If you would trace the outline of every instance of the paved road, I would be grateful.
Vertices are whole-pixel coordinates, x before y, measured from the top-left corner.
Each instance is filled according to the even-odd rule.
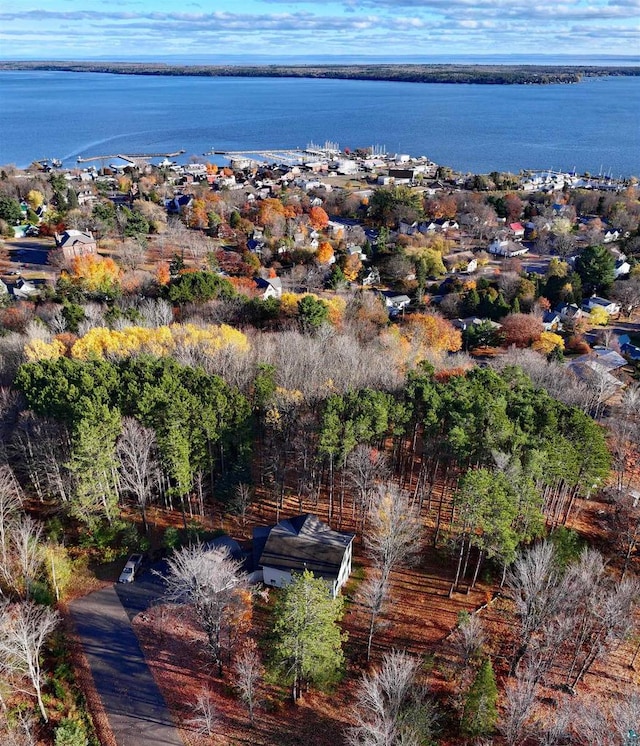
[[[102,700],[112,730],[119,746],[185,746],[172,722],[163,697],[147,665],[131,625],[131,619],[156,599],[161,589],[161,582],[147,572],[141,580],[126,586],[120,585],[104,589],[78,600],[71,605],[71,611],[84,651],[88,658],[98,693]]]

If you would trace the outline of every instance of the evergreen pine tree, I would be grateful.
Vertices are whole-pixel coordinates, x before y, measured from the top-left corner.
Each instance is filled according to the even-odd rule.
[[[488,657],[482,664],[467,694],[465,704],[461,727],[464,734],[473,737],[489,735],[494,729],[498,718],[497,706],[498,692],[491,661]]]
[[[337,680],[344,661],[342,650],[343,635],[338,624],[343,612],[343,598],[331,598],[327,584],[322,578],[317,578],[308,570],[301,575],[295,576],[293,582],[285,588],[275,611],[274,637],[277,641],[275,648],[275,661],[283,670],[285,679],[291,686],[292,697],[295,702],[301,695],[302,688],[312,684],[321,686],[331,684]]]

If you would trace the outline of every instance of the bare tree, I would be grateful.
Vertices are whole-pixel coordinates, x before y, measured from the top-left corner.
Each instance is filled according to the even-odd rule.
[[[246,574],[241,571],[241,562],[232,559],[226,548],[209,550],[201,545],[184,547],[168,560],[167,584],[165,598],[169,601],[192,604],[199,622],[207,635],[209,650],[221,676],[223,664],[221,646],[221,633],[227,612],[231,609],[235,597],[246,585]]]
[[[402,651],[393,651],[384,655],[381,667],[362,677],[356,697],[355,716],[355,725],[348,729],[346,741],[349,746],[418,746],[431,740],[437,720],[435,708],[426,698],[424,690],[415,685],[421,662]]]
[[[574,715],[572,703],[568,702],[564,699],[550,717],[536,721],[534,728],[535,736],[540,746],[560,746],[569,743],[571,725]]]
[[[146,241],[137,238],[128,238],[121,247],[120,252],[120,261],[124,267],[130,270],[135,270],[145,261],[147,252]]]
[[[234,487],[233,496],[229,506],[232,512],[239,516],[243,527],[244,528],[246,524],[246,517],[253,498],[253,491],[250,485],[243,483],[239,483]]]
[[[614,469],[616,473],[616,489],[621,492],[629,488],[631,477],[629,470],[629,454],[631,449],[640,442],[640,386],[632,385],[625,388],[619,405],[614,408],[606,421],[610,434],[611,451],[613,456]]]
[[[358,498],[354,503],[354,512],[357,504],[361,525],[364,525],[366,515],[370,508],[372,492],[374,488],[376,480],[383,478],[388,472],[387,459],[383,453],[365,444],[359,444],[347,455],[345,474],[358,490]]]
[[[218,715],[216,707],[214,703],[212,694],[207,687],[203,687],[195,702],[192,707],[194,714],[186,723],[200,734],[210,736],[216,731],[216,727],[218,723]]]
[[[640,693],[636,691],[621,699],[617,698],[612,708],[611,715],[611,720],[613,721],[616,733],[623,743],[628,741],[632,744],[632,734],[636,734],[634,739],[638,740],[638,732],[640,729]]]
[[[10,560],[11,576],[7,580],[20,595],[29,600],[31,589],[43,565],[43,559],[41,548],[42,526],[29,516],[22,516],[10,525],[11,562]]]
[[[149,532],[146,513],[146,506],[158,486],[160,479],[160,467],[157,455],[157,445],[154,431],[141,425],[135,418],[125,417],[122,422],[122,432],[116,444],[116,452],[118,460],[118,469],[121,488],[135,496],[141,512],[145,533]]]
[[[524,675],[519,675],[514,679],[508,681],[505,687],[503,709],[499,728],[504,736],[508,746],[517,746],[525,741],[530,733],[532,718],[536,701],[536,681],[525,673]]]
[[[36,719],[30,713],[17,709],[14,713],[11,721],[0,722],[0,738],[3,746],[37,746],[38,740],[36,729]]]
[[[163,299],[157,299],[145,298],[139,303],[138,310],[146,325],[153,328],[163,326],[167,326],[173,322],[173,309],[170,303]]]
[[[412,501],[409,494],[399,489],[396,485],[390,483],[386,485],[379,485],[374,494],[368,533],[365,536],[365,545],[373,564],[373,574],[364,589],[363,600],[367,606],[369,614],[369,631],[367,651],[367,658],[369,660],[376,621],[384,606],[388,593],[391,573],[400,566],[413,564],[418,558],[423,538],[423,528],[417,504]]]
[[[388,580],[390,573],[399,566],[413,564],[419,557],[424,532],[418,508],[407,492],[401,490],[393,482],[386,485],[380,485],[375,492],[368,533],[365,537],[365,545],[368,553],[384,578]]]
[[[252,639],[248,639],[235,659],[233,666],[234,685],[238,691],[240,697],[247,707],[251,724],[253,727],[255,709],[258,703],[258,693],[264,674],[261,658],[256,642]]]
[[[11,444],[11,451],[16,468],[28,479],[38,497],[41,501],[52,497],[62,504],[67,503],[69,499],[70,478],[66,465],[70,458],[70,437],[66,426],[62,423],[27,412],[22,415]]]
[[[622,580],[626,576],[635,550],[640,542],[640,500],[631,492],[624,490],[614,492],[614,500],[616,509],[615,516],[615,530],[614,535],[620,548],[624,558],[622,570]]]
[[[13,472],[8,465],[1,465],[0,470],[0,568],[8,567],[10,550],[10,528],[17,519],[21,511],[23,502],[23,494]]]
[[[373,638],[376,631],[378,620],[389,594],[389,582],[383,578],[382,574],[378,568],[373,568],[369,576],[360,589],[360,597],[363,605],[366,607],[369,618],[367,642],[367,660],[370,660]]]
[[[27,602],[14,604],[4,603],[0,608],[0,665],[11,678],[16,691],[20,691],[31,695],[35,694],[42,717],[47,723],[48,719],[42,696],[42,689],[44,682],[44,675],[41,668],[41,655],[46,641],[59,622],[59,614],[50,608]],[[21,683],[25,678],[30,682],[30,689]]]
[[[625,579],[616,584],[605,571],[605,563],[600,553],[594,550],[585,550],[577,563],[571,566],[565,576],[560,592],[567,601],[566,612],[573,622],[573,633],[566,638],[573,654],[566,675],[566,682],[571,691],[580,682],[595,662],[613,647],[623,641],[632,629],[634,613],[640,598],[640,583],[634,578]]]
[[[477,614],[469,614],[461,620],[452,635],[452,643],[455,650],[461,661],[463,668],[466,668],[470,661],[479,656],[482,652],[486,639],[483,627],[482,621]]]
[[[516,612],[520,619],[519,642],[511,664],[511,673],[515,674],[518,664],[528,650],[532,638],[555,613],[560,602],[558,591],[558,577],[554,546],[549,542],[544,542],[535,545],[518,556],[507,576],[507,585],[514,597]]]

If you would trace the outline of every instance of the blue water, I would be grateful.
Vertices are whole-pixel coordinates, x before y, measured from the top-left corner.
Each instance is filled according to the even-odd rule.
[[[338,141],[342,148],[384,144],[388,151],[421,155],[464,172],[517,171],[524,169],[559,169],[610,173],[614,176],[640,175],[640,77],[590,79],[575,85],[525,86],[452,85],[330,80],[158,77],[28,71],[0,72],[0,163],[24,166],[35,159],[59,157],[70,167],[78,156],[186,150],[185,158],[211,150],[237,150],[304,147],[308,142]]]

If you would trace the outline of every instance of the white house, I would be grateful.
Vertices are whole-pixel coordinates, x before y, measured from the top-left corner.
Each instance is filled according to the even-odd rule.
[[[403,311],[411,303],[409,296],[403,294],[399,294],[392,291],[381,291],[381,295],[390,316],[394,316]]]
[[[291,583],[293,575],[307,570],[326,581],[332,596],[336,596],[349,577],[351,571],[352,549],[354,535],[335,531],[313,514],[303,514],[281,521],[273,527],[260,527],[254,530],[254,554],[257,558],[257,565],[262,568],[264,584],[274,586],[283,587]]]
[[[629,274],[631,269],[631,266],[624,255],[621,255],[616,261],[614,272],[614,276],[616,279],[622,276]]]
[[[449,272],[458,272],[470,274],[477,270],[477,260],[473,253],[463,251],[443,256],[443,262]]]
[[[613,229],[608,229],[604,234],[603,239],[603,243],[610,243],[616,241],[620,238],[620,231]]]
[[[592,296],[584,301],[582,308],[586,311],[589,312],[595,308],[601,308],[607,312],[611,316],[615,316],[619,314],[621,310],[620,304],[610,300],[596,296]]]
[[[528,252],[528,248],[519,243],[509,240],[503,239],[505,240],[496,239],[488,246],[488,252],[494,255],[510,258],[517,256],[523,255]]]
[[[279,277],[272,277],[264,279],[262,278],[256,278],[255,281],[257,288],[262,291],[261,299],[265,300],[272,298],[280,299],[282,295],[282,283]]]
[[[14,298],[21,300],[27,300],[37,296],[41,291],[31,282],[22,278],[19,278],[11,289]]]
[[[572,323],[583,317],[584,313],[576,304],[560,304],[555,310],[563,323]]]

